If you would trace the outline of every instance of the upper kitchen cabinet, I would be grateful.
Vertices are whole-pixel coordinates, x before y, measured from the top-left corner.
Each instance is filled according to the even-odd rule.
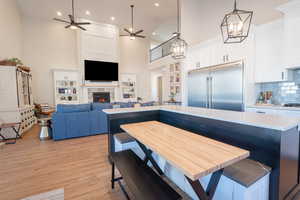
[[[282,19],[278,20],[270,23],[261,25],[256,27],[255,34],[255,47],[256,51],[255,60],[255,82],[271,82],[286,81],[288,77],[287,76],[287,71],[282,63],[283,42],[283,30],[284,24]]]
[[[295,1],[290,1],[290,2],[279,7],[278,9],[284,13],[284,29],[283,34],[284,38],[283,40],[284,44],[283,49],[283,65],[288,68],[300,67],[300,36],[299,38],[300,32],[300,1],[298,0],[293,0]]]
[[[187,56],[186,62],[188,62],[189,71],[190,70],[195,69],[197,68],[210,66],[212,62],[212,50],[209,45],[205,44],[200,44],[202,45],[198,45],[194,46],[190,49],[187,51],[189,52]]]

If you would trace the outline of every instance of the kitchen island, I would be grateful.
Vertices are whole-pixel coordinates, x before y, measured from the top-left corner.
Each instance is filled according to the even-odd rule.
[[[155,120],[161,122],[183,129],[229,144],[245,149],[250,151],[250,158],[260,162],[271,167],[272,169],[270,180],[269,196],[271,200],[283,199],[287,198],[299,184],[299,134],[298,127],[300,120],[296,118],[290,118],[271,115],[264,115],[256,113],[252,113],[228,111],[178,106],[154,106],[152,107],[109,109],[103,111],[108,114],[109,144],[109,153],[114,152],[114,144],[113,135],[122,131],[119,125],[131,123]]]

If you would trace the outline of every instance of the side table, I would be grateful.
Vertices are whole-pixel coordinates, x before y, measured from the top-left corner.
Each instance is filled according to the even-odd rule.
[[[39,124],[41,129],[40,132],[40,140],[47,140],[52,138],[51,120],[51,117],[42,117],[44,118],[39,118],[38,121]]]
[[[1,130],[4,129],[10,128],[13,129],[13,130],[16,134],[15,141],[13,142],[6,142],[6,144],[15,144],[18,138],[22,138],[21,137],[19,133],[21,127],[21,123],[19,122],[15,123],[6,123],[0,124],[0,136],[3,140],[4,141],[10,140],[6,138],[1,134]],[[17,129],[15,128],[18,127]]]

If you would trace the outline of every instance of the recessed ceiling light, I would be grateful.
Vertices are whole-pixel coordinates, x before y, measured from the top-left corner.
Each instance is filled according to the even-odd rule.
[[[84,13],[87,15],[91,15],[90,11],[88,10]]]
[[[109,18],[112,20],[110,21],[114,21],[115,19],[115,17],[113,16]]]
[[[62,16],[62,12],[58,11],[56,12],[57,16]]]
[[[153,37],[154,36],[158,34],[155,32],[152,33]]]
[[[154,3],[155,6],[158,7],[161,5],[158,3]]]

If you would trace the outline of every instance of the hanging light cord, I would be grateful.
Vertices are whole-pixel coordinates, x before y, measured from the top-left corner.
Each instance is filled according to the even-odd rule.
[[[74,0],[72,0],[72,13],[73,17],[75,17],[74,4]]]
[[[132,31],[130,32],[133,32],[133,20],[134,16],[133,9],[134,5],[131,5],[132,18],[131,21],[131,29]]]
[[[234,5],[234,11],[238,10],[237,9],[237,4],[236,0],[235,0]]]
[[[181,23],[180,8],[180,0],[177,0],[177,33],[179,37],[180,33],[181,27]]]

